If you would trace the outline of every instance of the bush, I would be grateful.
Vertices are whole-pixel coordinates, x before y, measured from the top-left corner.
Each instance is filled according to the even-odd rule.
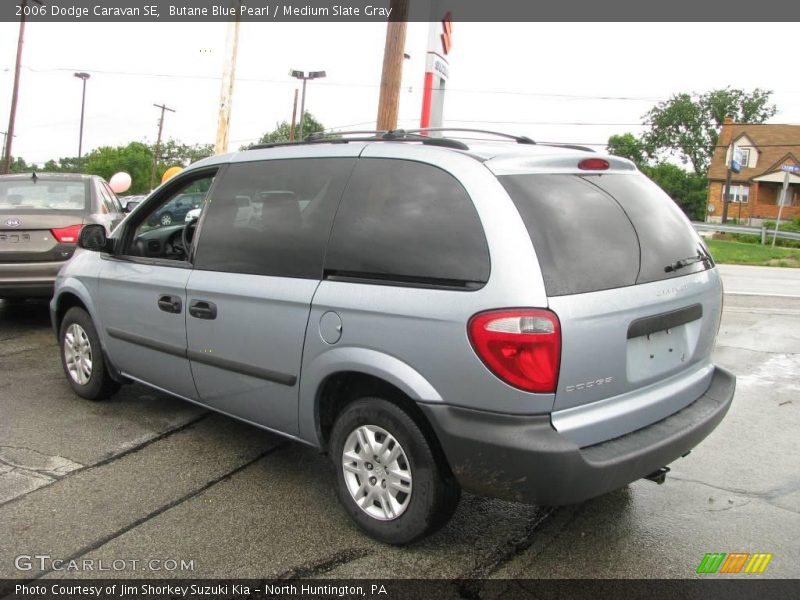
[[[714,233],[712,240],[728,241],[751,244],[756,244],[760,245],[761,239],[761,235],[731,233]],[[792,240],[777,238],[776,243],[776,247],[791,248],[800,248],[800,240]],[[772,237],[768,228],[767,237],[767,246],[771,246]],[[774,222],[771,230],[774,231]]]
[[[784,221],[782,220],[779,227],[779,231],[800,232],[800,218],[796,218],[790,221]],[[776,221],[764,221],[764,226],[766,226],[768,230],[775,230]]]

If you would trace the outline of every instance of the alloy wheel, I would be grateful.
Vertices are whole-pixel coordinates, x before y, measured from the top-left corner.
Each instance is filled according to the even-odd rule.
[[[396,438],[383,428],[373,425],[361,425],[352,431],[346,439],[342,453],[342,467],[347,488],[352,498],[361,509],[373,518],[383,521],[394,520],[403,514],[409,506],[412,492],[412,475],[409,461],[404,450]]]
[[[90,342],[84,329],[78,323],[73,323],[67,329],[64,339],[63,349],[68,372],[73,381],[80,385],[86,385],[91,377],[92,373],[92,350]]]

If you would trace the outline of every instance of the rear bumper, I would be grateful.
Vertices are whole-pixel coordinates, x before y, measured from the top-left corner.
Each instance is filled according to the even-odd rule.
[[[52,295],[57,274],[67,261],[53,261],[55,262],[27,263],[0,263],[0,297],[46,297]]]
[[[446,406],[420,405],[434,428],[451,467],[463,489],[480,495],[546,505],[572,504],[614,490],[651,473],[689,452],[717,426],[729,409],[735,390],[735,376],[716,366],[709,388],[693,403],[669,417],[626,435],[596,445],[580,448],[553,429],[549,416],[514,416]]]

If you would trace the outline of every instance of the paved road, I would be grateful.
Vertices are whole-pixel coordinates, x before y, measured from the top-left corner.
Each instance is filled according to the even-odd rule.
[[[22,554],[46,554],[52,557],[129,561],[121,576],[328,577],[432,577],[457,578],[554,577],[691,577],[704,553],[714,551],[771,552],[775,555],[764,576],[800,578],[800,476],[796,452],[800,418],[800,299],[728,296],[715,360],[739,375],[736,400],[724,423],[688,457],[676,462],[664,486],[641,480],[619,491],[576,506],[551,509],[465,496],[452,522],[438,534],[408,549],[394,549],[371,541],[356,530],[337,505],[333,491],[334,474],[327,460],[312,450],[170,398],[138,385],[127,386],[111,402],[91,404],[74,396],[66,385],[44,305],[0,308],[0,577],[52,577],[60,574],[34,565],[32,571],[16,571],[14,558]],[[191,572],[132,570],[130,560],[193,560]]]
[[[800,299],[800,269],[773,267],[761,267],[741,265],[719,265],[725,287],[725,292],[732,295],[742,295],[749,294],[782,297],[792,297]]]

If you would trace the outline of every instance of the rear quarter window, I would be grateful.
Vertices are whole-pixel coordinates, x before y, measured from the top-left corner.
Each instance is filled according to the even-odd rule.
[[[481,287],[488,279],[490,268],[488,247],[479,217],[471,199],[461,184],[449,173],[427,164],[397,159],[364,158],[359,160],[345,191],[334,224],[325,264],[326,273],[336,275],[411,285],[437,285],[468,289]]]

